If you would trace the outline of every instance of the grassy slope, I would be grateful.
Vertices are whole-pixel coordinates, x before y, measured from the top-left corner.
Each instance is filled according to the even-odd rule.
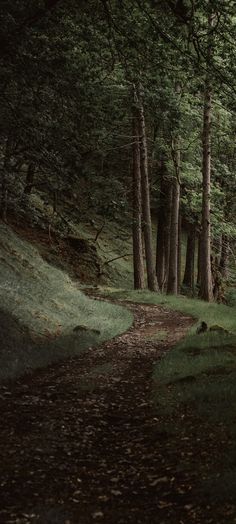
[[[97,344],[126,330],[132,322],[132,315],[123,308],[90,299],[84,295],[66,273],[50,265],[42,259],[37,250],[28,243],[22,240],[8,227],[0,224],[0,246],[1,250],[0,267],[0,377],[4,378],[18,375],[28,369],[45,365],[54,360],[78,353],[86,347]],[[87,328],[76,332],[72,330],[79,325]],[[92,330],[100,330],[99,334]]]

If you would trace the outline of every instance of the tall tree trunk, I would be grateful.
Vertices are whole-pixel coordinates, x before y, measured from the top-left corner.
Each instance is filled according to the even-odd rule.
[[[163,288],[165,280],[165,216],[164,211],[162,207],[159,207],[158,216],[157,240],[156,247],[156,272],[158,284],[160,290],[163,291]]]
[[[175,168],[176,173],[172,184],[173,188],[172,199],[171,227],[170,232],[170,241],[169,264],[169,268],[167,286],[167,294],[178,294],[178,251],[179,215],[180,193],[180,184],[179,180],[180,164],[180,154],[179,139],[175,138],[173,145],[173,157]]]
[[[147,275],[148,289],[152,291],[158,291],[158,287],[153,256],[152,233],[152,228],[150,204],[150,190],[149,186],[148,161],[146,135],[144,111],[141,95],[139,91],[139,123],[140,145],[140,153],[141,175],[142,199],[143,223],[146,261]]]
[[[228,236],[223,234],[222,237],[221,253],[220,260],[219,269],[223,277],[223,278],[227,278],[228,274],[229,251],[229,243]]]
[[[186,259],[184,276],[183,281],[183,285],[192,290],[193,292],[194,288],[194,274],[195,252],[195,226],[191,224],[190,229],[190,230],[188,234],[187,242]]]
[[[197,284],[200,288],[201,272],[201,234],[198,234],[198,244],[197,261]]]
[[[165,287],[167,287],[167,283],[169,271],[170,249],[170,242],[171,224],[172,208],[173,194],[173,190],[172,183],[168,182],[167,201],[166,210],[166,214],[165,235],[165,282],[164,280]]]
[[[134,282],[134,289],[141,289],[145,288],[144,275],[143,248],[142,243],[142,209],[141,186],[140,154],[139,141],[139,129],[136,111],[134,107],[133,124],[133,182],[132,186],[133,196],[133,222],[132,226],[133,238],[133,260]]]
[[[180,293],[182,280],[182,237],[182,217],[179,211],[178,228],[178,293]]]
[[[156,273],[159,287],[162,292],[163,290],[166,279],[166,255],[168,260],[169,253],[167,253],[167,247],[169,243],[169,239],[168,228],[169,224],[168,221],[169,215],[168,215],[170,204],[169,202],[170,198],[170,182],[168,178],[168,175],[164,160],[162,158],[160,169],[160,197],[158,211],[157,241],[156,244]]]
[[[202,222],[201,245],[201,264],[200,287],[200,297],[206,301],[211,301],[213,298],[212,279],[211,268],[211,229],[210,206],[211,178],[211,123],[212,101],[212,88],[210,78],[210,65],[212,57],[212,36],[211,36],[213,21],[213,16],[211,13],[208,18],[208,33],[207,66],[207,70],[205,84],[204,107],[203,132],[203,141],[202,145],[203,149],[203,160],[202,173],[203,181],[202,204]]]

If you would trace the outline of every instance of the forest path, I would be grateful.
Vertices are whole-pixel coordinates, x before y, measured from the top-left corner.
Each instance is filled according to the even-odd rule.
[[[175,450],[171,448],[166,433],[161,428],[152,399],[152,378],[153,366],[172,345],[183,336],[193,321],[190,317],[156,306],[129,303],[125,305],[134,313],[134,323],[129,331],[97,348],[91,348],[80,356],[33,373],[31,377],[21,379],[11,386],[0,387],[0,405],[2,421],[0,432],[0,458],[1,462],[0,481],[0,523],[81,524],[101,522],[107,524],[149,523],[181,523],[200,522],[195,513],[189,514],[191,507],[191,473],[181,470],[182,451],[176,442]],[[152,336],[159,331],[166,331],[166,338],[162,341]]]

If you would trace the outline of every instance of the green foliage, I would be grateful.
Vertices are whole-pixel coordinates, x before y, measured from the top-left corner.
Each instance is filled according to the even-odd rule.
[[[159,169],[160,159],[164,158],[170,181],[175,172],[172,155],[173,138],[180,137],[181,159],[181,214],[186,222],[195,224],[199,232],[201,218],[202,94],[205,77],[205,62],[207,17],[204,4],[200,2],[182,21],[173,5],[147,1],[134,3],[130,0],[105,2],[55,2],[54,9],[47,9],[42,1],[29,2],[8,0],[1,5],[2,43],[0,57],[1,72],[0,123],[0,191],[2,213],[7,198],[7,212],[32,219],[32,223],[48,225],[48,220],[43,210],[40,215],[34,203],[25,192],[28,166],[34,164],[35,172],[31,192],[52,207],[55,193],[60,204],[59,212],[67,220],[68,201],[76,211],[78,222],[96,213],[118,221],[121,215],[130,225],[132,152],[132,91],[133,83],[140,84],[143,92],[152,183],[152,202],[155,207],[159,206],[161,198]],[[213,173],[212,200],[212,228],[213,238],[227,233],[233,248],[236,235],[234,195],[236,184],[234,103],[233,98],[235,49],[232,41],[223,35],[236,33],[235,21],[230,8],[225,0],[213,2],[216,13],[224,13],[219,19],[213,35],[214,56],[211,73],[214,97],[212,131]],[[182,93],[176,92],[177,83]]]

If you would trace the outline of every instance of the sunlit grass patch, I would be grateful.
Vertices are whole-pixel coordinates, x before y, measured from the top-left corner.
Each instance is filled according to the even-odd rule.
[[[236,332],[236,308],[227,306],[222,304],[212,303],[208,303],[198,299],[192,299],[182,295],[176,296],[178,297],[151,292],[146,290],[142,291],[121,289],[117,290],[113,288],[101,288],[101,292],[111,297],[121,300],[125,300],[156,305],[160,305],[167,308],[179,311],[183,313],[191,316],[196,319],[196,322],[202,320],[206,321],[209,327],[213,325],[218,325],[231,332]],[[196,331],[196,327],[192,327],[191,332]]]

